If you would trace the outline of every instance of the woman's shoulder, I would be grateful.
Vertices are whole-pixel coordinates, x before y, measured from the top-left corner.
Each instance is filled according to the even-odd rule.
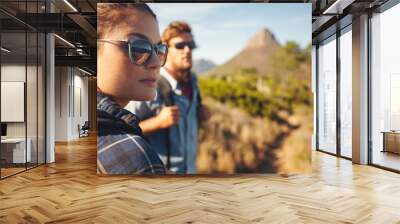
[[[107,173],[120,174],[164,174],[165,172],[164,166],[157,154],[150,146],[142,136],[135,134],[119,134],[117,135],[113,135],[101,136],[98,141],[98,160],[106,167]]]
[[[100,110],[97,110],[98,115],[97,116],[97,124],[98,136],[116,135],[121,134],[126,134],[128,133],[136,135],[142,135],[141,129],[140,128],[138,124],[138,122],[130,122],[133,124],[129,124],[124,120],[120,118],[115,117],[108,113]],[[134,115],[132,114],[132,116],[136,116]]]

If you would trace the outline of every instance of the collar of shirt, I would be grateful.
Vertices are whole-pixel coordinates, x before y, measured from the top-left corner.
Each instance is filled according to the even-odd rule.
[[[167,79],[167,80],[171,86],[171,87],[175,94],[180,95],[184,94],[183,93],[181,87],[178,82],[166,69],[162,68],[161,67],[160,74],[160,75]],[[193,83],[194,76],[192,72],[190,78],[189,82],[192,83]]]
[[[113,116],[114,117],[122,120],[129,125],[135,128],[139,126],[139,118],[128,110],[122,108],[119,104],[114,101],[108,96],[102,93],[98,92],[97,93],[97,110],[101,110]]]
[[[168,72],[163,68],[161,68],[160,73],[164,78],[166,78],[169,83],[174,91],[177,90],[178,86],[178,81]]]

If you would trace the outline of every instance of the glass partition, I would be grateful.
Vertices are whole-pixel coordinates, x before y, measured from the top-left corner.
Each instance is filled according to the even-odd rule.
[[[352,158],[352,38],[351,25],[342,31],[340,38],[340,103],[340,151],[341,155],[348,158]]]
[[[319,45],[318,50],[318,149],[324,151],[331,153],[336,153],[336,83],[336,37],[335,35]]]
[[[4,133],[2,133],[1,147],[2,169],[1,173],[3,178],[4,177],[20,172],[26,169],[26,162],[30,162],[31,154],[30,150],[27,151],[27,140],[26,109],[26,89],[27,68],[26,64],[27,58],[27,51],[26,44],[27,38],[25,32],[2,32],[1,37],[2,54],[1,61],[1,121],[3,127]]]
[[[1,72],[0,78],[1,84],[0,88],[1,96],[0,114],[1,120],[0,169],[0,178],[4,178],[41,164],[45,163],[45,60],[46,56],[45,47],[45,35],[10,15],[0,12],[0,35],[1,55],[0,60]],[[1,1],[0,7],[5,7],[10,10],[15,10],[15,16],[23,16],[25,12],[32,13],[39,13],[43,12],[44,1]]]
[[[400,19],[400,5],[397,5],[382,13],[374,15],[371,19],[372,60],[371,87],[371,121],[372,153],[371,157],[373,164],[396,170],[400,170],[400,105],[399,101],[400,91],[400,64],[398,58],[398,52],[400,52],[400,44],[398,41],[400,38],[400,34],[396,28]]]

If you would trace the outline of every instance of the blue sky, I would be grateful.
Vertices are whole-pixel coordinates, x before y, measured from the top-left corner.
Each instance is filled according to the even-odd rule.
[[[283,44],[290,40],[295,41],[302,47],[304,47],[311,42],[311,4],[263,3],[167,3],[149,3],[148,5],[153,9],[158,18],[161,33],[170,22],[176,20],[182,20],[187,22],[191,25],[195,40],[199,47],[193,54],[194,59],[198,59],[202,58],[211,60],[218,64],[224,63],[244,48],[249,38],[264,27],[268,28],[275,36],[280,44]]]

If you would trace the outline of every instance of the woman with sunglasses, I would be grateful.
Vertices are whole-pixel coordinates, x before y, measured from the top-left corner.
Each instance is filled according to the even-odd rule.
[[[97,95],[98,143],[98,152],[97,157],[98,173],[107,174],[165,174],[165,167],[157,154],[145,140],[138,124],[139,120],[135,114],[123,109],[131,100],[140,101],[152,100],[156,95],[156,82],[159,77],[160,67],[165,64],[167,53],[167,46],[161,43],[160,35],[156,16],[146,4],[118,3],[98,3],[98,51],[97,55],[98,65],[97,83],[98,91]]]

